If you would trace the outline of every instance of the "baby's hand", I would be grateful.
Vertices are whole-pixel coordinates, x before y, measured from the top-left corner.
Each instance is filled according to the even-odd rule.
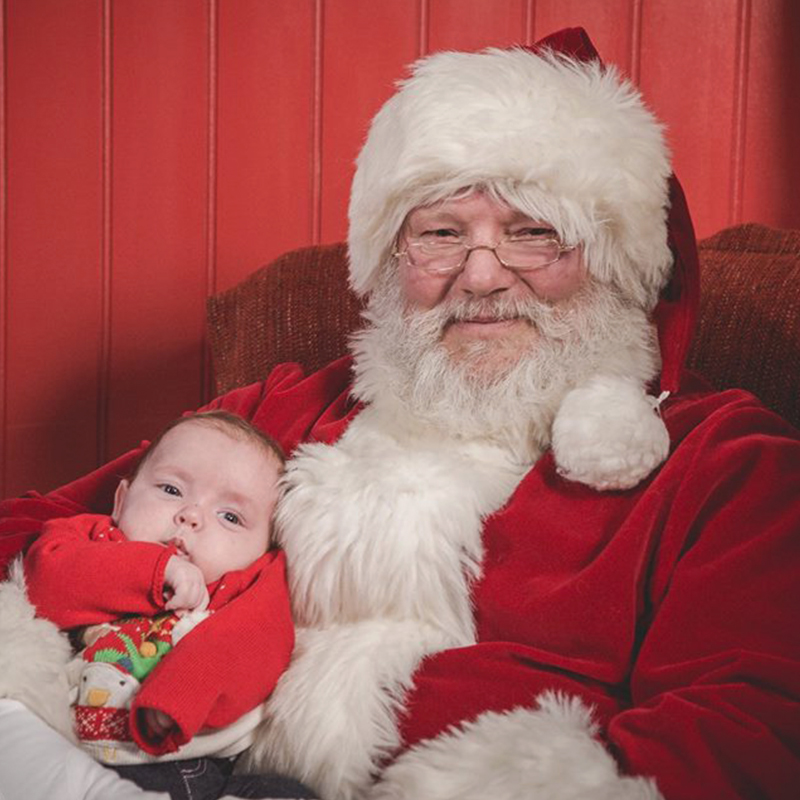
[[[165,610],[188,611],[205,608],[209,601],[209,596],[201,570],[195,565],[180,556],[171,556],[167,563],[164,576],[165,587],[171,588],[171,596],[165,605]]]
[[[160,742],[166,737],[175,726],[175,721],[168,715],[156,709],[147,708],[139,711],[139,718],[146,740],[153,742]]]

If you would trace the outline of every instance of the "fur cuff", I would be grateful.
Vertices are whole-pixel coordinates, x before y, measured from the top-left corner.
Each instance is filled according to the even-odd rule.
[[[439,631],[416,621],[377,619],[319,629],[298,628],[295,649],[290,667],[282,676],[266,707],[266,719],[256,732],[255,741],[237,768],[252,772],[273,771],[292,776],[317,791],[321,797],[342,800],[361,799],[380,767],[401,745],[395,722],[395,717],[416,666],[425,654],[435,652],[449,644]]]
[[[629,489],[638,484],[665,460],[669,451],[669,434],[658,412],[659,399],[648,396],[640,385],[632,379],[599,376],[567,393],[558,411],[552,428],[552,447],[559,472],[567,479],[583,483],[599,490]]]
[[[621,776],[613,759],[595,738],[596,728],[587,709],[579,700],[548,692],[541,695],[537,709],[519,708],[504,714],[488,712],[455,730],[419,744],[401,756],[386,770],[370,796],[370,800],[510,800],[536,799],[549,800],[663,800],[653,781],[645,778]]]
[[[71,657],[71,650],[67,639],[51,622],[35,616],[35,609],[28,600],[21,559],[16,559],[9,571],[10,579],[0,584],[0,697],[18,700],[53,728],[74,742],[70,704],[67,665]]]

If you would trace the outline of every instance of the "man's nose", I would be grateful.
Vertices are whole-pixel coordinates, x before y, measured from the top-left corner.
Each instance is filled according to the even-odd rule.
[[[516,278],[513,272],[502,265],[490,245],[474,247],[469,253],[463,268],[456,281],[457,288],[466,294],[477,297],[485,297],[508,290],[513,284]]]
[[[197,529],[202,525],[203,517],[200,507],[196,504],[183,506],[176,514],[176,522],[180,525],[193,529]]]

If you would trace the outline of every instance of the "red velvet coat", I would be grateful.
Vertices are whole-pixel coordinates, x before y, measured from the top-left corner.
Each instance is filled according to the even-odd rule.
[[[479,643],[431,656],[419,668],[402,725],[406,743],[413,743],[486,710],[527,705],[546,688],[562,689],[595,705],[603,737],[626,772],[653,776],[667,799],[796,798],[800,780],[800,639],[796,633],[800,600],[800,435],[745,392],[711,393],[687,379],[682,392],[666,401],[662,412],[673,443],[670,459],[646,481],[630,491],[601,493],[559,478],[549,453],[540,459],[519,485],[508,504],[485,522],[483,576],[473,590]],[[335,441],[359,409],[348,400],[349,362],[344,360],[306,378],[293,366],[278,367],[266,382],[232,392],[211,404],[241,413],[275,436],[290,451],[301,440]],[[48,517],[110,507],[116,483],[142,454],[140,449],[47,496],[34,494],[2,504],[2,551],[6,558],[25,545]]]

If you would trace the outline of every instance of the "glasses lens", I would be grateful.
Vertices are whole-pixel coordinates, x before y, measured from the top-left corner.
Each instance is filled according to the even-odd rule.
[[[464,244],[456,243],[422,241],[408,245],[408,252],[411,262],[419,268],[435,272],[447,272],[458,268],[462,263],[465,252]]]
[[[497,249],[497,254],[504,263],[514,267],[534,269],[545,266],[558,260],[559,254],[559,244],[552,240],[536,240],[524,241],[510,240],[500,244]]]

